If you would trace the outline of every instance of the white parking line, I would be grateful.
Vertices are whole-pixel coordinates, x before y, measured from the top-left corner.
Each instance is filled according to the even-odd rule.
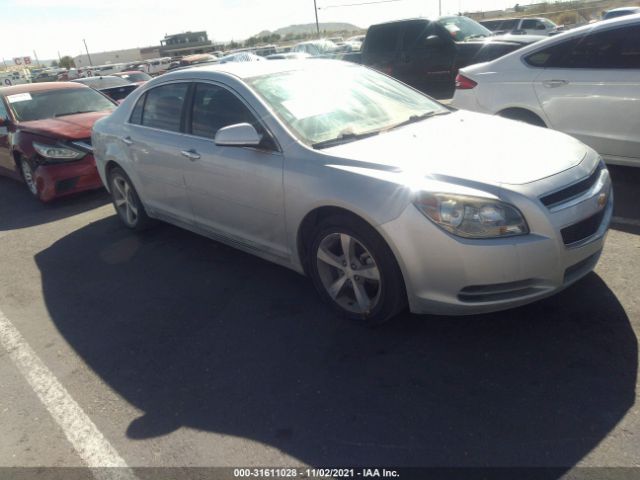
[[[622,225],[636,226],[640,226],[640,220],[630,219],[627,218],[614,216],[611,221],[614,223]]]
[[[93,476],[100,480],[107,479],[133,479],[137,478],[115,449],[106,439],[91,420],[24,339],[20,333],[0,309],[0,344],[8,351],[9,356],[55,421],[61,428],[69,441],[86,465],[91,469]],[[113,469],[103,467],[119,467]]]

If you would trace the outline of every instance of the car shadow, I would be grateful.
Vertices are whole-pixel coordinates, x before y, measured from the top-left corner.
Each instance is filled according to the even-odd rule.
[[[112,216],[91,224],[59,240],[36,256],[46,303],[53,321],[68,343],[113,390],[144,413],[130,423],[125,435],[133,439],[146,439],[167,434],[183,426],[248,438],[273,446],[313,466],[374,465],[415,466],[573,466],[604,439],[634,403],[637,365],[637,341],[624,309],[602,279],[593,273],[561,294],[526,307],[502,313],[456,318],[406,315],[375,329],[366,329],[335,317],[319,300],[310,283],[296,273],[166,224],[138,236],[129,232]]]
[[[29,227],[44,224],[72,216],[101,206],[111,202],[108,193],[103,189],[80,193],[58,199],[46,204],[41,203],[30,194],[24,184],[13,179],[0,177],[0,231],[4,231]]]
[[[640,167],[632,167],[609,165],[608,168],[612,179],[615,197],[614,214],[611,225],[611,228],[633,234],[640,234]]]

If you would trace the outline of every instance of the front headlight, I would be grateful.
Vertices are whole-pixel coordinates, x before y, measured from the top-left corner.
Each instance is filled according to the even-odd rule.
[[[85,155],[85,153],[74,150],[70,148],[65,147],[56,145],[49,145],[33,142],[33,146],[36,151],[43,157],[48,159],[65,160],[73,160],[78,159]]]
[[[467,238],[495,238],[527,234],[529,230],[524,218],[517,208],[509,204],[497,200],[458,195],[438,193],[423,193],[413,204],[428,218],[443,229],[455,235]]]

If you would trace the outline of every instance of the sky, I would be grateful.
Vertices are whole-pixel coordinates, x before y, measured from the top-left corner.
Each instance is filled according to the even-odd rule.
[[[243,40],[264,30],[272,30],[289,25],[315,22],[313,0],[68,0],[0,0],[3,40],[0,44],[0,57],[8,60],[18,56],[33,56],[35,50],[40,60],[57,58],[58,54],[76,56],[84,52],[83,38],[91,52],[158,45],[164,35],[189,31],[206,30],[213,41]],[[365,28],[372,24],[390,20],[419,16],[433,17],[438,15],[438,0],[397,0],[361,5],[352,5],[381,0],[317,0],[319,22],[346,22]],[[516,0],[441,0],[443,14],[514,7]],[[532,3],[532,0],[519,0],[521,4]]]

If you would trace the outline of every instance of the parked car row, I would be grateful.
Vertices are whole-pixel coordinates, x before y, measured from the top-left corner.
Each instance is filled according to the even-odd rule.
[[[640,14],[591,25],[534,42],[495,38],[463,17],[445,17],[436,21],[417,19],[371,26],[363,44],[363,61],[376,69],[329,59],[256,61],[247,52],[163,74],[138,86],[130,83],[128,95],[117,102],[104,94],[117,76],[0,88],[0,170],[24,181],[32,195],[43,201],[106,185],[118,216],[127,228],[139,232],[160,219],[228,244],[309,276],[320,296],[340,315],[368,324],[382,323],[407,307],[414,313],[475,314],[523,305],[554,294],[591,272],[600,257],[613,209],[612,183],[604,161],[640,165],[640,118],[636,107],[640,82]],[[463,109],[446,107],[421,92],[431,87],[422,78],[450,80],[459,67],[454,105]],[[491,117],[467,109],[499,115]]]

